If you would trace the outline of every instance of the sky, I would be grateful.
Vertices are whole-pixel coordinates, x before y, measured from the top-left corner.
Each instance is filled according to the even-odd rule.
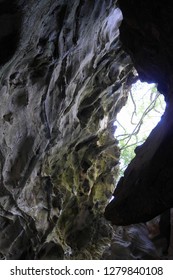
[[[155,85],[156,84],[151,84],[143,83],[138,80],[132,87],[128,99],[127,104],[125,105],[117,116],[117,120],[114,124],[116,128],[114,135],[120,142],[119,143],[120,146],[127,144],[128,146],[138,141],[140,146],[160,120],[162,115],[164,112],[166,106],[163,95],[159,94]],[[142,119],[142,115],[148,111],[149,111],[144,118],[137,137],[133,136],[131,138],[127,137],[127,133],[128,135],[138,130],[140,121]],[[123,160],[123,155],[120,161],[120,169],[123,168],[124,163]],[[155,109],[149,110],[155,105]],[[132,148],[135,149],[136,145]],[[156,96],[158,96],[156,102]]]

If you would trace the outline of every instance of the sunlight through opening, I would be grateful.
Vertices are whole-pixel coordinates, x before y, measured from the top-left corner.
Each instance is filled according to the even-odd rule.
[[[129,93],[128,100],[126,104],[117,116],[115,123],[115,130],[114,137],[118,140],[121,151],[120,168],[120,172],[119,177],[121,177],[128,165],[135,155],[134,150],[137,146],[141,145],[146,139],[150,133],[160,120],[165,110],[166,104],[164,100],[164,96],[159,93],[155,84],[151,84],[143,83],[138,80],[135,84],[133,84]]]

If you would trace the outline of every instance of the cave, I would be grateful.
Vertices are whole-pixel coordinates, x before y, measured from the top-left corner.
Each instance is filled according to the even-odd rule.
[[[0,259],[15,260],[86,260],[123,259],[134,260],[173,259],[173,192],[172,188],[173,160],[172,82],[173,78],[172,59],[172,37],[173,29],[171,1],[113,0],[94,1],[80,0],[31,1],[21,0],[0,0],[0,129]],[[161,120],[141,146],[136,148],[134,158],[127,167],[123,176],[117,181],[121,155],[118,141],[114,137],[114,122],[117,115],[126,104],[130,88],[137,79],[146,82],[156,84],[159,92],[165,97],[166,108]]]

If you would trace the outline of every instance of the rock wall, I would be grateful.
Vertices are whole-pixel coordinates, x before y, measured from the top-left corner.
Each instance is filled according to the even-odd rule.
[[[116,141],[113,136],[114,128],[113,124],[117,113],[126,102],[128,89],[133,79],[132,63],[128,55],[123,51],[119,38],[119,28],[122,18],[120,11],[113,0],[95,1],[76,0],[68,1],[55,0],[33,1],[17,0],[12,2],[0,0],[0,20],[3,32],[0,32],[0,95],[1,99],[0,108],[0,192],[0,247],[1,259],[98,259],[110,242],[112,234],[112,228],[103,216],[105,207],[111,197],[115,184],[117,168],[120,154]]]
[[[118,4],[112,0],[95,1],[79,0],[66,1],[60,0],[30,0],[0,0],[0,94],[1,99],[0,110],[0,258],[5,259],[149,259],[172,258],[172,212],[168,208],[173,207],[172,176],[172,50],[172,5],[167,1],[118,0]],[[162,120],[150,135],[145,144],[136,150],[136,157],[129,166],[114,192],[115,199],[109,203],[115,186],[120,154],[117,141],[113,137],[114,129],[113,125],[116,115],[126,102],[129,88],[135,79],[133,72],[133,63],[142,81],[157,82],[159,91],[165,95],[167,107]],[[112,227],[105,217],[118,226]],[[123,13],[123,23],[120,8]]]
[[[131,57],[135,67],[138,71],[139,77],[142,81],[153,82],[157,83],[159,91],[164,94],[167,105],[165,112],[161,120],[154,130],[153,130],[144,144],[136,149],[136,157],[129,165],[124,175],[120,180],[114,192],[114,198],[107,207],[105,213],[106,218],[110,220],[117,225],[128,225],[134,223],[146,222],[149,220],[173,207],[173,191],[172,187],[173,183],[173,125],[172,121],[173,107],[172,89],[173,81],[173,69],[172,65],[173,57],[172,53],[173,35],[173,26],[172,17],[173,9],[170,1],[144,1],[140,0],[130,1],[119,0],[118,2],[123,14],[123,21],[120,30],[120,37],[124,47]],[[167,235],[171,233],[169,240],[170,244],[168,258],[172,256],[172,213],[169,219],[169,223]]]

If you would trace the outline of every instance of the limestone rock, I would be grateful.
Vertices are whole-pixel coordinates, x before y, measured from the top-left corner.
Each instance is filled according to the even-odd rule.
[[[173,205],[172,179],[173,143],[172,125],[172,59],[172,6],[170,1],[119,0],[118,4],[112,0],[95,1],[77,0],[45,0],[41,1],[37,0],[0,0],[0,93],[0,218],[0,258],[6,259],[143,259],[162,258],[162,246],[153,240],[147,225],[154,225],[154,221],[148,221],[157,215],[161,214]],[[129,166],[114,193],[115,199],[109,204],[115,186],[120,153],[117,141],[113,138],[114,128],[113,124],[117,114],[126,102],[129,88],[134,80],[133,71],[134,64],[141,80],[158,83],[158,88],[165,96],[167,107],[162,120],[150,135],[147,141],[136,152],[136,157]],[[166,231],[166,243],[172,230],[172,214],[169,222],[164,224]],[[166,247],[170,260],[172,255],[172,235]],[[107,204],[105,217],[120,226],[113,228],[103,215]],[[121,28],[122,15],[120,9],[122,10],[124,18]],[[121,36],[119,36],[119,26],[121,31]]]
[[[142,224],[136,224],[129,226],[118,226],[114,227],[114,231],[110,247],[109,247],[104,251],[103,256],[104,259],[129,260],[146,260],[157,259],[160,257],[161,253],[157,252],[157,248],[149,237],[148,232],[146,225],[141,223]]]
[[[173,109],[172,84],[173,86],[173,69],[172,65],[173,57],[172,51],[173,37],[173,26],[172,17],[173,9],[170,1],[144,1],[140,0],[130,1],[119,0],[118,2],[123,14],[123,21],[120,30],[120,37],[124,48],[130,55],[141,80],[144,81],[157,83],[159,91],[164,94],[167,105],[165,112],[160,122],[151,133],[145,143],[136,149],[136,155],[125,171],[124,175],[120,180],[114,192],[114,199],[107,205],[104,216],[114,224],[119,225],[129,225],[135,223],[146,222],[160,214],[166,211],[173,207],[173,152],[173,125],[172,121]],[[170,237],[169,255],[172,255],[172,235]],[[172,234],[172,227],[169,224],[168,235]]]
[[[112,235],[112,230],[109,224],[103,217],[104,208],[111,196],[115,183],[117,166],[120,154],[117,142],[113,136],[113,124],[117,113],[125,103],[127,98],[127,91],[133,77],[131,60],[122,49],[119,37],[119,28],[122,18],[120,11],[113,0],[95,1],[83,1],[75,0],[69,1],[55,0],[33,1],[17,0],[12,2],[1,0],[0,5],[0,20],[5,28],[0,33],[0,94],[1,98],[0,109],[0,178],[1,182],[0,193],[0,251],[2,258],[11,259],[63,258],[94,259],[100,258]]]

